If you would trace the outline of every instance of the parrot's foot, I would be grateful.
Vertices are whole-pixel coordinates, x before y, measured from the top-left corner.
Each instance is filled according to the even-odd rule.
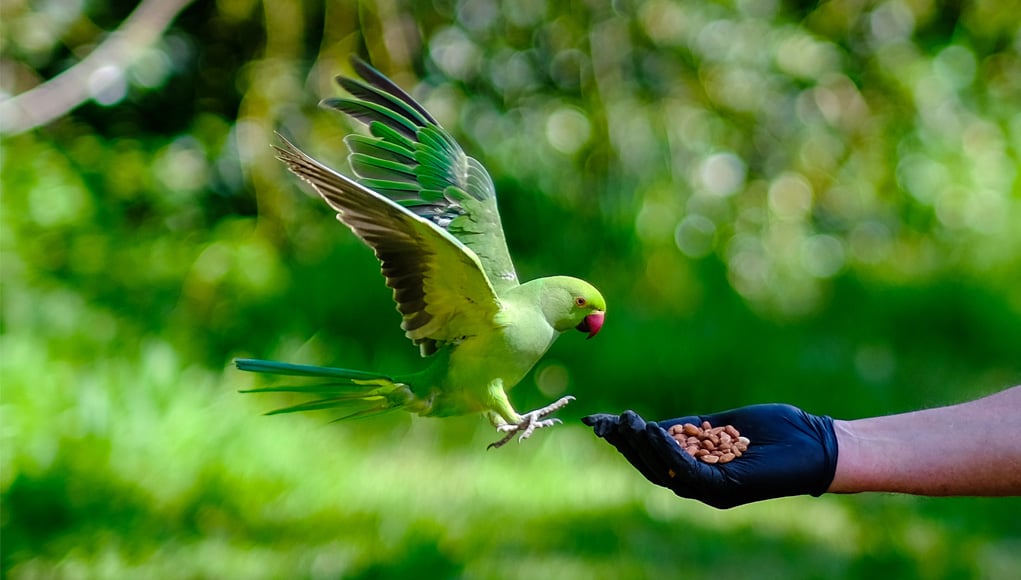
[[[548,419],[547,416],[563,408],[571,401],[576,398],[572,396],[566,396],[549,405],[524,414],[520,422],[516,424],[505,424],[497,427],[497,431],[505,434],[503,438],[487,446],[487,449],[501,447],[512,439],[515,435],[519,434],[519,442],[530,437],[536,429],[548,427],[561,423],[561,420],[556,418]]]

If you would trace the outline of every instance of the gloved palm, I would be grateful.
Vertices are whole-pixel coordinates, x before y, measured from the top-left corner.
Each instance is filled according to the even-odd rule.
[[[837,443],[832,418],[809,414],[793,406],[782,404],[765,404],[750,406],[710,415],[689,416],[657,422],[647,422],[634,412],[628,411],[619,416],[607,414],[590,415],[581,420],[594,429],[595,433],[616,447],[621,454],[651,482],[671,490],[679,496],[698,500],[721,509],[761,500],[803,494],[820,495],[826,491],[833,479],[837,457]],[[743,456],[725,464],[707,464],[692,457],[668,434],[667,429],[676,424],[691,423],[698,425],[706,420],[714,426],[732,425],[752,442]]]

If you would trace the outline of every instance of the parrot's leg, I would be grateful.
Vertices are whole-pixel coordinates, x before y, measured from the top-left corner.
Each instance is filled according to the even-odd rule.
[[[549,405],[521,415],[519,423],[507,423],[501,424],[496,427],[499,432],[505,433],[504,437],[498,441],[490,444],[487,448],[499,448],[511,440],[515,435],[519,435],[519,442],[530,437],[536,429],[548,427],[561,423],[561,419],[553,418],[546,418],[551,414],[563,408],[571,401],[576,399],[572,396],[566,396]]]

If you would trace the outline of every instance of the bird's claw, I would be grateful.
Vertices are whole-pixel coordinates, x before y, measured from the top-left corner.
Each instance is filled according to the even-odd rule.
[[[534,419],[532,415],[523,416],[522,424],[510,424],[502,425],[496,428],[501,433],[511,432],[516,433],[520,431],[523,426],[527,434],[522,434],[522,439],[526,438],[537,428],[549,427],[553,425],[563,423],[560,419],[555,418],[551,419],[538,420]]]
[[[522,415],[522,420],[516,424],[505,424],[497,427],[497,431],[505,434],[503,438],[488,445],[487,449],[501,447],[512,439],[516,434],[520,434],[518,441],[529,438],[536,429],[548,427],[562,423],[561,419],[545,417],[563,408],[576,397],[566,396],[549,405]]]

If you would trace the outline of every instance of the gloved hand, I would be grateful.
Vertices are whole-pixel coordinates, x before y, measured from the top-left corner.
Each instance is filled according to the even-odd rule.
[[[581,421],[593,428],[597,435],[616,447],[621,454],[652,483],[668,488],[681,497],[695,499],[714,507],[724,509],[760,500],[804,494],[818,496],[826,492],[834,476],[837,460],[837,441],[831,417],[813,415],[787,404],[763,404],[744,407],[716,414],[684,417],[657,422],[647,422],[631,410],[620,415],[598,414],[585,417]],[[707,464],[688,455],[667,431],[672,425],[688,423],[700,425],[704,420],[715,426],[732,425],[752,442],[741,457],[724,464]]]

